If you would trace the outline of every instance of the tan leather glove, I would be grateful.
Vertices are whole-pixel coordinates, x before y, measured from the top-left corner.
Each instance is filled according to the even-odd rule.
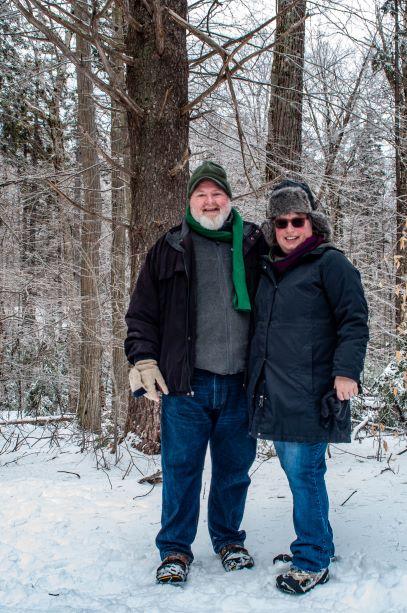
[[[129,380],[130,386],[132,393],[136,392],[142,388],[143,388],[140,373],[137,367],[135,366],[134,366],[130,369],[129,374]]]
[[[134,364],[140,374],[142,387],[146,389],[145,397],[156,402],[159,402],[159,396],[157,386],[161,389],[164,394],[168,394],[169,392],[163,377],[157,365],[157,361],[153,359],[148,359],[144,360],[140,360]]]

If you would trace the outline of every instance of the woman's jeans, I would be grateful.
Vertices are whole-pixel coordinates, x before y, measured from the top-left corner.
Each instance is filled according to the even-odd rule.
[[[326,470],[325,455],[327,447],[327,443],[303,443],[274,441],[275,448],[282,467],[286,474],[293,497],[293,515],[294,527],[297,538],[291,545],[294,566],[300,569],[316,572],[328,567],[331,558],[334,554],[333,533],[328,519],[329,503],[324,477]]]
[[[229,375],[218,375],[201,370],[195,370],[192,385],[194,396],[166,395],[162,397],[161,432],[161,444],[163,479],[162,526],[156,541],[162,559],[171,553],[183,553],[193,559],[191,547],[196,535],[200,506],[200,496],[205,456],[209,441],[212,464],[211,482],[208,500],[208,528],[214,550],[217,554],[223,546],[233,543],[244,544],[246,533],[239,528],[243,516],[249,480],[248,471],[254,460],[256,452],[256,441],[248,436],[248,409],[243,384],[243,374]]]

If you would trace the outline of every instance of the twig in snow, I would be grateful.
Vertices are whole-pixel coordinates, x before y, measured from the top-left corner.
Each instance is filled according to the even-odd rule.
[[[270,457],[267,457],[259,463],[257,467],[249,474],[250,479],[255,473],[263,464],[271,459]]]
[[[131,460],[127,468],[122,477],[122,480],[124,480],[130,473],[134,464],[135,463]]]
[[[126,439],[124,439],[124,442],[126,446],[126,448],[130,456],[131,460],[132,467],[134,466],[139,473],[144,477],[144,474],[137,465],[134,461],[133,455],[130,450]],[[130,473],[129,466],[122,478],[123,479]]]
[[[112,484],[112,483],[108,474],[104,468],[102,467],[99,468],[106,474],[106,475],[108,479],[111,489],[113,489]]]
[[[407,448],[403,450],[402,451],[397,453],[396,455],[401,455],[407,452]]]
[[[79,474],[74,472],[62,470],[59,470],[56,472],[60,473],[71,474],[76,476],[80,479],[81,478]]]
[[[133,501],[134,500],[138,498],[144,497],[148,495],[152,492],[155,487],[155,484],[153,484],[149,491],[142,495],[140,495],[133,497]]]
[[[358,490],[354,490],[348,497],[340,506],[344,506],[346,503]]]
[[[14,459],[7,462],[2,465],[3,467],[13,463],[16,463],[22,459],[31,455],[37,455],[42,452],[35,451],[37,452],[26,453],[19,457]]]
[[[395,473],[395,471],[391,468],[390,463],[390,459],[391,461],[392,454],[390,454],[389,458],[387,460],[387,465],[388,465],[385,469],[381,470],[380,474],[382,474],[387,471],[391,471],[394,475]]]
[[[350,452],[340,448],[335,445],[331,443],[330,442],[330,446],[334,448],[339,450],[342,453],[344,453],[352,455],[366,460],[369,459],[375,459],[375,456],[369,456],[371,457],[364,456]]]

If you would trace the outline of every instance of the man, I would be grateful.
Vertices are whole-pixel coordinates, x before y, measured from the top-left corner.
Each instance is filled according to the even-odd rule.
[[[130,372],[131,390],[138,395],[141,389],[150,400],[158,401],[162,390],[161,438],[163,490],[161,529],[156,540],[162,562],[157,570],[157,579],[160,583],[185,581],[193,558],[191,547],[196,535],[200,505],[200,494],[205,456],[209,442],[212,464],[212,474],[208,505],[208,528],[214,551],[219,555],[226,571],[252,567],[255,562],[244,547],[245,532],[240,529],[249,482],[248,471],[255,457],[256,443],[248,435],[248,413],[244,385],[252,302],[258,282],[257,264],[260,253],[265,253],[267,247],[261,232],[254,224],[243,222],[237,211],[231,207],[231,189],[225,170],[218,164],[209,161],[196,168],[189,181],[187,192],[189,203],[183,222],[158,240],[149,252],[140,273],[126,317],[129,332],[124,346],[128,360],[134,365]]]

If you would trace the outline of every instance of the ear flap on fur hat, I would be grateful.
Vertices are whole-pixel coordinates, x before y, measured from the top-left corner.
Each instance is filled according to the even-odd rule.
[[[321,236],[329,243],[332,239],[332,228],[329,221],[327,217],[323,212],[313,211],[309,216],[312,226],[314,234]]]

